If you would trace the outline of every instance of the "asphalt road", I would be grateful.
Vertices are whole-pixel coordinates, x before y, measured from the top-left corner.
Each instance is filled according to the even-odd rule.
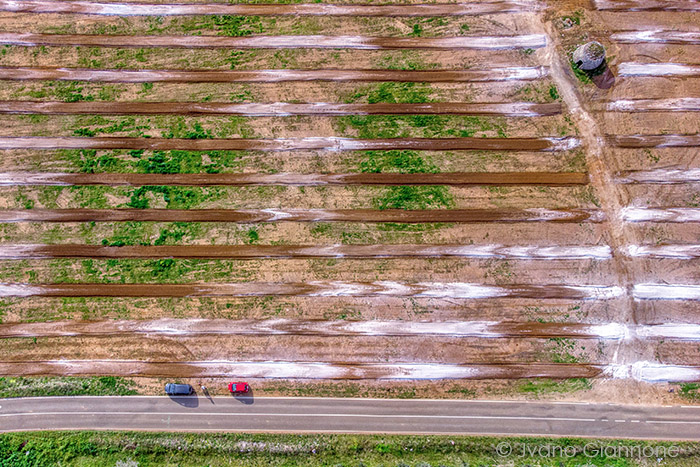
[[[63,397],[0,399],[0,431],[101,429],[106,430],[289,432],[383,433],[529,435],[700,440],[700,407],[676,406],[627,406],[607,404],[531,402],[428,400],[402,400],[306,398],[218,397],[212,399],[200,396],[175,398],[130,396],[126,397]]]

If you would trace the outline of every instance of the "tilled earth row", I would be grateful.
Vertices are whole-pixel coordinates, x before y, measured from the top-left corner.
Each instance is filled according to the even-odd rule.
[[[686,180],[663,185],[669,165],[691,169],[698,144],[697,105],[674,99],[692,97],[698,77],[633,76],[626,62],[693,62],[693,35],[623,35],[624,30],[669,29],[679,12],[628,12],[630,2],[597,2],[598,11],[587,2],[564,2],[538,11],[526,2],[382,6],[184,4],[180,16],[160,17],[156,6],[130,11],[135,17],[87,16],[78,13],[119,14],[120,4],[29,2],[0,3],[7,13],[0,22],[0,76],[2,172],[0,289],[3,323],[35,322],[32,334],[2,337],[0,371],[5,374],[104,374],[192,378],[249,377],[265,388],[269,379],[379,379],[374,385],[400,387],[415,379],[460,379],[458,396],[487,387],[471,379],[488,379],[496,388],[507,378],[594,378],[604,388],[613,377],[632,389],[651,382],[700,379],[693,321],[697,302],[695,193]],[[477,334],[311,335],[282,333],[273,323],[280,318],[370,326],[389,319],[446,330],[454,323],[489,322]],[[559,65],[582,38],[604,41],[615,85],[604,90]],[[254,324],[225,324],[231,335],[140,332],[136,319],[255,319]],[[121,333],[94,337],[87,329],[110,329],[86,320],[127,318]],[[69,319],[70,334],[51,336],[49,321]],[[661,331],[638,331],[650,325],[674,325]],[[648,250],[660,242],[674,244],[665,251]],[[297,12],[318,16],[284,17]]]

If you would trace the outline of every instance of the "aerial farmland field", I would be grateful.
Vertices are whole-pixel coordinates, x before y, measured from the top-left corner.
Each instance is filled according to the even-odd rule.
[[[247,380],[256,396],[329,396],[473,399],[561,399],[592,402],[689,403],[696,399],[700,374],[700,191],[700,119],[700,6],[695,1],[477,1],[466,3],[223,3],[180,0],[178,4],[0,0],[0,370],[4,395],[90,394],[96,377],[115,377],[112,393],[160,394],[166,381],[179,381],[223,395],[229,380]],[[572,60],[574,49],[593,40],[607,49],[604,64],[587,73]]]

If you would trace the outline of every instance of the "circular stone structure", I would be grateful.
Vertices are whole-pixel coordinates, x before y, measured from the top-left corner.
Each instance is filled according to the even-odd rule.
[[[602,64],[605,59],[605,49],[603,45],[596,41],[592,41],[581,46],[576,49],[573,54],[573,61],[576,66],[582,70],[587,71],[591,71],[596,69]]]

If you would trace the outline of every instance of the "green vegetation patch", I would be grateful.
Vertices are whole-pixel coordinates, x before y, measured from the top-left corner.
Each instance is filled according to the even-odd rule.
[[[0,435],[0,467],[84,466],[88,465],[97,467],[175,465],[182,467],[235,465],[256,466],[373,466],[430,467],[514,465],[628,467],[648,464],[651,460],[634,453],[632,446],[636,447],[638,453],[645,447],[661,452],[675,446],[676,457],[664,457],[663,465],[673,466],[690,465],[700,449],[696,443],[669,443],[642,441],[534,438],[508,438],[449,436],[356,435],[233,434],[156,433],[116,432],[66,432],[11,433]],[[604,448],[617,448],[618,457],[606,456]],[[510,447],[510,454],[506,453],[504,443]]]
[[[110,376],[100,377],[0,377],[0,398],[29,397],[51,396],[106,395],[124,396],[137,394],[134,381],[120,377]],[[0,461],[0,466],[4,464]],[[4,456],[0,455],[0,459]]]
[[[529,394],[537,396],[541,395],[557,393],[569,393],[590,390],[592,386],[591,380],[584,378],[574,378],[572,379],[558,380],[544,379],[523,381],[519,383],[517,390],[522,393]]]

